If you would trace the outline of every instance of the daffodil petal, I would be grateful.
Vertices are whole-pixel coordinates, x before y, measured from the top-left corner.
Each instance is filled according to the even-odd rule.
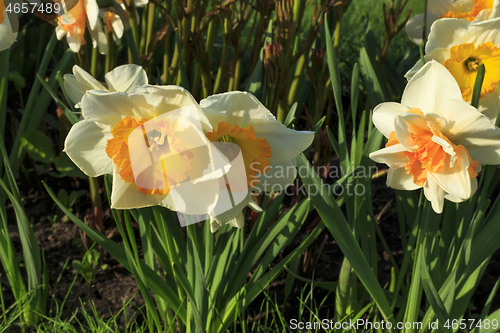
[[[413,182],[412,175],[407,173],[404,167],[397,168],[390,168],[388,172],[387,177],[386,186],[399,190],[414,190],[422,187],[417,185]]]
[[[450,50],[446,48],[439,48],[432,51],[428,54],[424,55],[424,62],[426,63],[432,60],[436,60],[437,62],[442,63],[447,60],[450,56]],[[419,59],[415,64],[405,75],[405,77],[408,81],[423,67],[421,59]]]
[[[98,47],[99,53],[103,54],[107,54],[108,50],[107,40],[100,21],[99,20],[94,28],[89,28],[89,34],[91,35],[93,46],[94,48]]]
[[[232,92],[224,93],[211,96],[201,101],[200,105],[202,109],[207,112],[218,113],[227,117],[224,120],[234,126],[244,127],[248,125],[251,120],[261,119],[268,120],[275,120],[275,118],[267,108],[253,95],[247,92],[234,91]]]
[[[137,8],[140,8],[146,6],[149,2],[149,0],[135,0],[134,3]]]
[[[470,24],[466,19],[443,18],[435,21],[431,27],[430,33],[428,37],[428,41],[425,48],[426,54],[428,54],[432,51],[438,48],[444,48],[449,49],[451,46],[464,43],[464,38],[466,38],[468,29]]]
[[[420,71],[410,80],[404,91],[401,104],[405,105],[411,108],[419,108],[424,114],[429,113],[433,113],[445,117],[442,113],[445,106],[445,102],[450,99],[462,99],[462,95],[459,86],[449,71],[442,65],[435,61],[430,61],[424,65]]]
[[[93,121],[102,128],[112,129],[117,123],[128,117],[132,117],[139,120],[145,118],[150,119],[157,116],[155,108],[146,102],[146,98],[142,95],[117,92],[110,93],[97,90],[91,90],[86,93],[81,102],[82,110],[82,114],[84,118]]]
[[[115,42],[119,41],[122,38],[124,30],[123,22],[122,22],[120,17],[118,15],[114,15],[114,19],[112,22],[113,33],[116,37]],[[143,84],[147,84],[147,82]],[[119,45],[119,43],[116,44]]]
[[[456,149],[457,159],[451,168],[449,163],[445,162],[444,167],[439,171],[432,173],[435,180],[444,191],[453,195],[454,196],[463,200],[468,200],[471,196],[471,186],[470,177],[468,172],[469,164],[469,160],[467,154],[462,147],[457,147]],[[451,158],[448,156],[447,160]],[[428,172],[428,178],[430,173]]]
[[[212,126],[193,96],[184,88],[177,86],[158,86],[147,85],[143,86],[137,86],[133,89],[133,93],[143,95],[148,104],[158,111],[158,115],[164,114],[168,112],[191,106],[190,108],[186,108],[186,112],[188,111],[191,113],[183,115],[192,120],[195,125],[200,125],[204,132],[208,132],[212,131]]]
[[[219,201],[216,207],[212,213],[212,217],[221,225],[229,222],[233,219],[237,217],[247,205],[251,201],[252,201],[250,193],[247,193],[245,197],[237,204],[233,206],[225,200],[226,194],[225,195],[226,189],[220,191]]]
[[[78,104],[82,98],[88,90],[96,89],[105,91],[106,89],[102,84],[81,68],[76,65],[73,68],[73,75],[69,74],[64,75],[64,88],[69,97],[73,103]]]
[[[484,43],[491,42],[495,45],[500,45],[500,34],[499,30],[500,26],[500,18],[496,18],[480,22],[473,22],[469,23],[467,34],[462,42],[457,44],[466,43],[472,43],[476,45],[476,46]]]
[[[236,217],[232,219],[228,222],[231,226],[241,229],[244,227],[244,216],[243,212],[240,212]]]
[[[112,161],[107,155],[105,151],[107,140],[112,138],[112,134],[98,127],[94,122],[87,120],[82,120],[74,125],[66,137],[64,150],[72,161],[88,176],[95,177],[105,174],[111,174],[113,170]]]
[[[76,65],[74,66],[73,67],[73,72],[74,76],[78,82],[79,83],[87,88],[88,87],[87,91],[88,90],[94,89],[106,91],[107,89],[98,81],[95,78],[80,67]]]
[[[314,132],[306,131],[296,131],[285,127],[282,123],[275,120],[265,119],[252,119],[248,124],[249,126],[253,126],[254,132],[257,138],[265,138],[271,149],[272,155],[269,159],[269,163],[273,164],[292,160],[296,157],[303,151],[309,147],[314,139]]]
[[[426,182],[424,186],[424,194],[426,198],[430,201],[433,209],[436,213],[441,214],[443,210],[444,202],[444,197],[445,193],[443,189],[439,185],[434,177],[432,173],[428,173]]]
[[[146,195],[138,192],[136,183],[130,182],[126,182],[120,177],[118,168],[113,164],[113,181],[111,199],[111,208],[116,209],[124,209],[139,208],[153,206],[160,204],[165,199],[166,195],[150,194]]]
[[[491,119],[493,123],[495,123],[498,113],[500,109],[500,86],[494,91],[489,93],[485,96],[480,98],[478,108],[479,111]]]
[[[146,73],[142,67],[137,65],[123,65],[117,67],[105,75],[105,80],[108,86],[108,91],[118,91],[130,93],[132,92],[134,87],[139,86],[148,85],[148,78]]]
[[[91,29],[95,28],[98,22],[99,10],[98,4],[97,4],[96,0],[84,0],[85,12],[87,16],[88,23]]]
[[[412,42],[418,45],[422,42],[423,34],[424,14],[419,14],[409,19],[405,26],[405,31]],[[429,31],[429,29],[428,28],[427,31],[427,35]]]
[[[445,193],[444,198],[453,202],[458,203],[463,202],[464,200],[458,197],[448,193]],[[475,178],[471,180],[471,195],[472,197],[475,193],[478,187],[478,183],[477,178]]]
[[[193,215],[205,215],[210,213],[216,205],[219,198],[219,180],[215,179],[195,184],[189,181],[183,182],[177,186],[173,186],[170,190],[169,196],[171,196],[169,206],[173,204],[173,207],[169,207],[170,209],[184,214]]]
[[[442,133],[449,138],[454,144],[464,146],[467,150],[473,160],[477,160],[483,164],[500,164],[500,129],[494,125],[490,119],[460,99],[455,101],[449,101],[448,108],[449,115],[454,117],[447,119],[453,119],[446,131]]]
[[[396,116],[400,113],[405,112],[409,110],[409,108],[399,103],[391,102],[385,102],[387,103],[382,103],[375,107],[372,118],[374,124],[381,133],[388,139],[391,132],[395,131],[394,124],[394,120]]]
[[[215,218],[211,217],[209,221],[210,225],[211,232],[214,233],[218,230],[221,226],[217,221]]]
[[[399,142],[409,150],[416,149],[417,147],[415,142],[413,138],[413,134],[416,130],[421,132],[430,131],[426,121],[422,116],[415,114],[406,112],[408,113],[399,113],[394,119],[395,134]]]
[[[408,149],[401,144],[395,144],[397,145],[390,146],[371,153],[369,156],[370,158],[378,163],[382,163],[387,164],[391,168],[402,168],[408,163],[409,159],[404,153]]]
[[[0,25],[0,51],[6,50],[8,48],[16,41],[17,36],[17,32],[13,31],[11,23],[9,19],[9,15],[5,10],[4,12],[4,20]],[[17,16],[18,15],[14,14],[10,16],[14,18],[17,20]]]

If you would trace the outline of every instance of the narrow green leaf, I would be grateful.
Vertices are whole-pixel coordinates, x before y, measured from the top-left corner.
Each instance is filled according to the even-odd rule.
[[[37,77],[43,86],[49,93],[59,107],[64,111],[65,115],[71,123],[72,124],[76,124],[74,123],[78,122],[78,117],[74,114],[72,112],[58,97],[53,90],[43,78],[38,74],[37,73]],[[63,85],[60,85],[61,83],[60,76],[60,72],[59,71],[56,75],[59,84],[61,88],[62,90]]]
[[[290,127],[293,122],[295,118],[295,114],[297,109],[297,102],[295,102],[291,107],[289,111],[285,120],[284,124],[286,127]]]
[[[177,84],[188,90],[190,90],[189,80],[188,79],[187,75],[187,71],[182,60],[179,61],[180,78],[180,82]],[[177,45],[177,50],[182,50],[181,43],[179,35],[179,30],[176,30],[175,36],[175,40]]]
[[[356,127],[357,109],[359,93],[359,67],[357,63],[356,63],[353,68],[351,80],[351,112],[353,124],[353,128],[355,129]]]
[[[450,317],[443,303],[443,302],[436,289],[429,274],[429,272],[427,268],[427,264],[425,260],[426,253],[425,249],[426,239],[423,244],[419,252],[418,259],[420,266],[422,283],[427,297],[433,309],[436,314],[439,321],[441,323],[440,328],[441,329],[448,332],[452,332],[451,329],[444,327],[444,324]],[[411,301],[411,299],[408,300]]]
[[[478,69],[473,91],[472,99],[471,101],[471,105],[477,108],[479,104],[479,100],[480,96],[485,73],[485,68],[484,64],[481,64]]]
[[[374,60],[369,57],[367,52],[365,48],[361,48],[360,53],[360,68],[371,103],[372,107],[374,107],[379,104],[386,101],[388,99],[382,86],[381,80],[379,78],[376,70],[373,63]]]
[[[325,14],[325,19],[324,23],[325,27],[326,43],[326,52],[328,65],[334,96],[335,102],[337,109],[338,114],[342,124],[344,123],[343,116],[343,111],[341,90],[340,73],[339,73],[337,60],[333,45],[332,39],[328,25],[328,21]]]
[[[40,162],[47,163],[52,162],[55,157],[52,151],[52,142],[50,138],[41,131],[34,131],[36,132],[28,133],[24,134],[21,138],[21,143],[24,148],[32,159]]]
[[[55,194],[50,187],[43,183],[50,196],[68,218],[72,221],[91,238],[102,247],[114,258],[128,270],[131,271],[131,267],[124,248],[88,226],[69,211],[57,198]],[[144,262],[140,261],[139,263],[143,272],[149,287],[154,291],[154,293],[163,298],[168,302],[178,317],[182,322],[186,322],[186,312],[181,301],[169,285],[157,274],[147,266]]]
[[[307,172],[306,176],[301,178],[307,188],[316,188],[315,195],[310,194],[311,202],[316,208],[322,219],[344,254],[348,259],[359,278],[378,306],[385,320],[392,322],[395,328],[393,313],[390,306],[381,287],[371,269],[359,246],[355,237],[345,218],[343,213],[335,200],[329,196],[327,191],[319,178],[305,157],[301,154],[296,159],[299,168],[305,168]]]

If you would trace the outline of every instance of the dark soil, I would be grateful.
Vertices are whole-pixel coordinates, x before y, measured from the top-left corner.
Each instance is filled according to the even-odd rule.
[[[49,293],[47,303],[47,316],[54,316],[64,301],[64,307],[60,311],[61,318],[69,319],[76,313],[76,318],[81,321],[83,317],[81,311],[77,312],[83,305],[90,314],[93,307],[101,318],[106,319],[119,312],[123,308],[123,304],[133,298],[127,306],[134,314],[144,303],[132,274],[114,259],[102,251],[102,255],[98,267],[107,266],[106,270],[97,269],[94,277],[89,286],[83,276],[74,269],[73,260],[81,261],[86,251],[78,227],[65,217],[57,217],[56,222],[50,222],[56,209],[50,198],[44,197],[25,202],[27,212],[31,214],[31,218],[37,221],[33,226],[38,243],[44,254],[49,276]],[[1,281],[2,292],[7,306],[13,303],[14,299],[6,277],[2,274]],[[19,256],[21,255],[21,245],[16,225],[12,224],[9,226],[11,238]],[[112,239],[117,242],[121,242],[119,234]],[[0,274],[4,270],[0,265]],[[14,216],[10,221],[15,222]]]

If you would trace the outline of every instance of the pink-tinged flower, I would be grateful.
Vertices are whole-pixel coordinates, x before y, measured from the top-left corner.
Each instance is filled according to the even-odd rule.
[[[370,154],[370,158],[377,162],[386,164],[390,167],[387,178],[387,186],[397,189],[408,190],[423,188],[425,196],[431,203],[434,210],[438,213],[442,212],[445,198],[454,202],[461,202],[469,199],[477,189],[477,175],[481,168],[481,164],[500,164],[500,129],[494,125],[492,121],[462,99],[462,94],[456,81],[447,69],[436,61],[430,61],[410,80],[404,92],[401,104],[392,102],[379,104],[374,110],[373,121],[378,130],[389,140],[386,147]]]
[[[98,47],[101,54],[107,54],[107,45],[106,38],[99,20],[99,9],[96,0],[79,0],[76,4],[62,0],[62,4],[61,9],[65,13],[58,17],[58,25],[56,28],[57,39],[61,40],[65,35],[69,46],[74,53],[79,52],[81,46],[86,44],[84,36],[86,27],[87,27],[92,38],[93,48]]]

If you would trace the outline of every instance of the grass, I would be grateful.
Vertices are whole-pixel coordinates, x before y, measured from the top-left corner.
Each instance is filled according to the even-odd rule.
[[[319,298],[315,295],[318,288],[313,284],[305,284],[299,291],[295,303],[299,305],[295,311],[284,316],[285,310],[276,298],[276,294],[264,292],[262,301],[256,313],[250,313],[237,319],[230,331],[235,332],[296,332],[293,323],[306,322],[315,323],[326,319],[330,320],[333,316],[333,312],[325,308],[325,304],[331,293],[329,292]],[[81,301],[79,306],[70,318],[62,318],[59,314],[53,317],[43,316],[42,323],[32,328],[29,333],[78,333],[82,332],[105,333],[113,332],[127,333],[132,332],[136,333],[149,332],[142,308],[135,312],[131,311],[128,305],[132,299],[125,303],[119,312],[106,319],[99,315],[95,306],[92,302],[87,305]],[[16,327],[17,318],[22,314],[14,304],[0,315],[0,333],[8,332]],[[325,332],[325,330],[316,328],[307,332]]]

